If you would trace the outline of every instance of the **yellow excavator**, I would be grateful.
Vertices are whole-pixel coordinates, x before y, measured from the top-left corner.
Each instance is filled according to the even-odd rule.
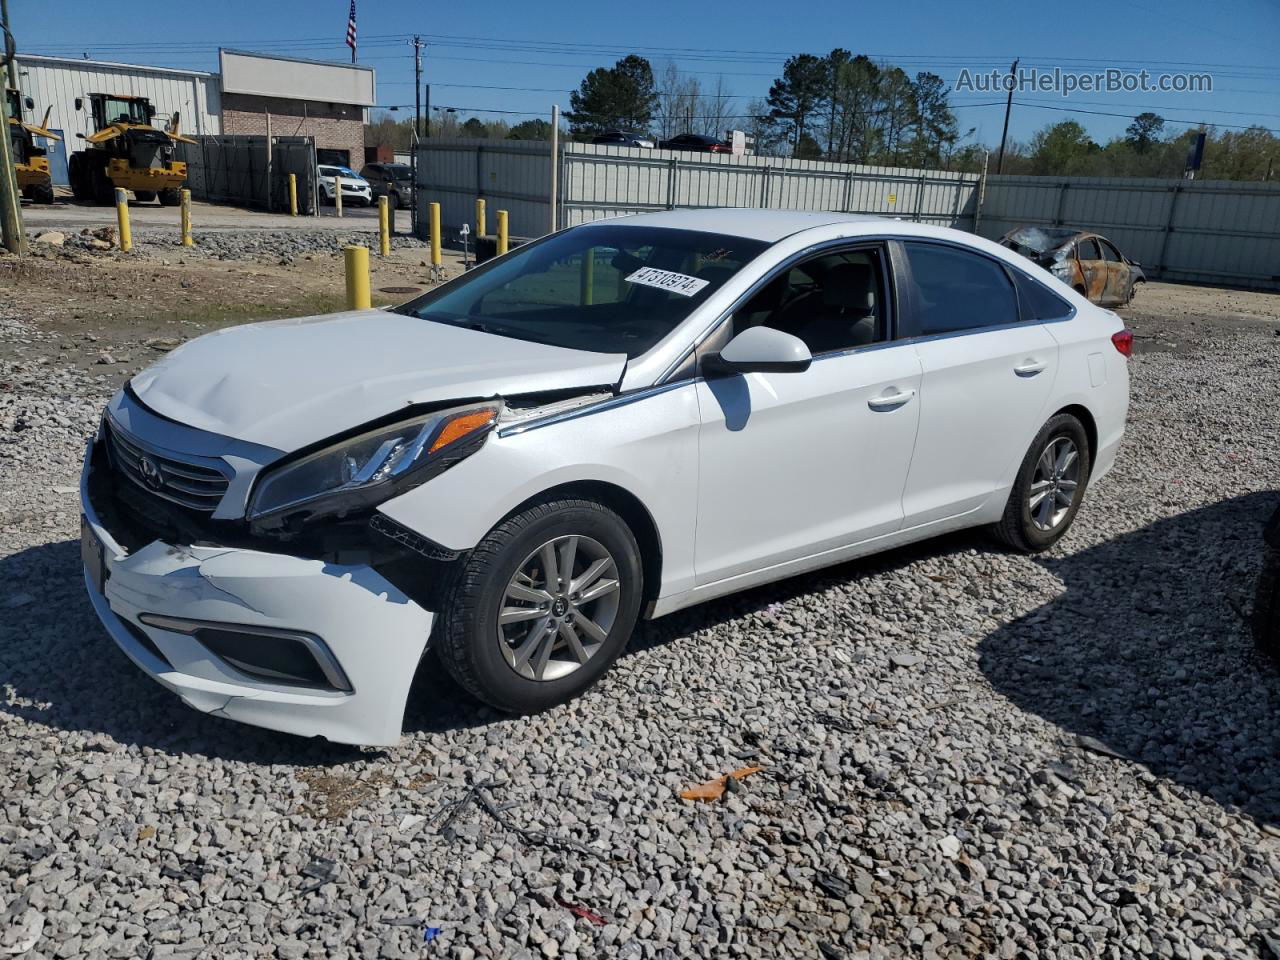
[[[69,179],[76,199],[83,202],[111,203],[116,188],[131,190],[140,203],[157,199],[162,205],[172,206],[180,203],[180,188],[186,178],[186,163],[174,160],[174,144],[179,142],[193,144],[197,142],[179,133],[177,112],[171,117],[168,132],[152,126],[155,110],[148,98],[100,93],[88,94],[94,132],[84,137],[86,148],[73,154],[69,161]],[[83,98],[76,98],[76,109],[84,109]]]
[[[46,151],[34,143],[34,136],[41,136],[50,141],[58,141],[62,139],[47,129],[49,114],[47,110],[41,125],[27,124],[22,119],[23,100],[19,90],[6,88],[7,123],[9,132],[18,188],[25,198],[33,202],[48,204],[54,201],[54,195],[49,164]],[[28,97],[25,102],[29,110],[35,106]]]

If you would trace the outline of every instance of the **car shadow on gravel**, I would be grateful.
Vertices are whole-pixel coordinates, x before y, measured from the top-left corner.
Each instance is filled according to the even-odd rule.
[[[1090,737],[1161,777],[1239,810],[1261,822],[1280,823],[1280,671],[1255,652],[1249,615],[1266,553],[1262,532],[1280,493],[1243,495],[1166,519],[1064,558],[1045,558],[1042,563],[1066,588],[1060,596],[981,640],[979,666],[997,693],[1073,735]]]

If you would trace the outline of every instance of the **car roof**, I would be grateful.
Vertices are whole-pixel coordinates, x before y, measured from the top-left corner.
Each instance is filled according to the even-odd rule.
[[[744,208],[713,208],[692,210],[677,210],[619,218],[618,222],[628,225],[660,227],[708,232],[772,242],[805,230],[837,223],[882,224],[895,222],[881,217],[846,213]]]

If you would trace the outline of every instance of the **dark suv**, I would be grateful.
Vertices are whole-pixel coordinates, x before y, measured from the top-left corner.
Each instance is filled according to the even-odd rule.
[[[361,175],[369,182],[374,198],[386,195],[390,206],[393,210],[400,207],[409,208],[412,197],[411,165],[399,163],[369,163],[362,168]]]

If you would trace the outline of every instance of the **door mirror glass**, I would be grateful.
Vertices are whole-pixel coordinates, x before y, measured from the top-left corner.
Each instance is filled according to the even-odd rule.
[[[759,326],[748,329],[735,336],[720,353],[707,355],[702,362],[705,373],[725,375],[755,372],[802,372],[810,366],[812,358],[809,348],[798,337],[773,328]]]

